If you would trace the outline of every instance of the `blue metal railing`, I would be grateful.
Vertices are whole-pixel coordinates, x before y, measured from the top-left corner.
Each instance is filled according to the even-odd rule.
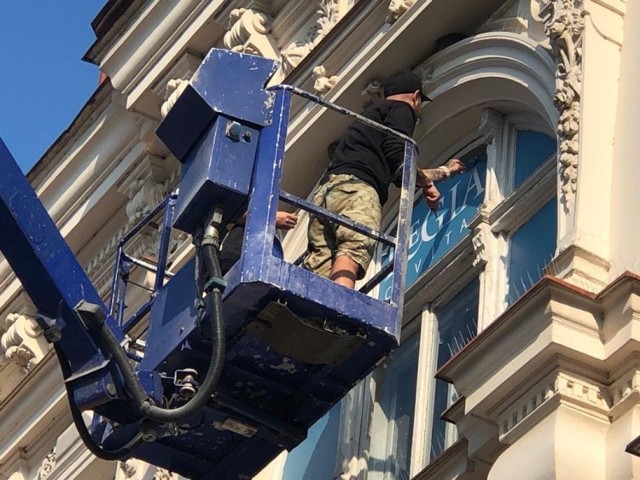
[[[172,276],[166,272],[170,235],[177,195],[171,194],[143,218],[118,243],[112,281],[109,310],[126,334],[150,311],[156,291],[163,286],[165,278]],[[313,94],[289,85],[278,85],[268,89],[282,95],[296,95],[342,115],[348,116],[370,127],[402,139],[405,143],[404,161],[401,172],[402,178],[402,187],[395,236],[368,227],[347,217],[335,214],[306,200],[281,190],[278,194],[280,200],[315,215],[358,232],[383,244],[394,248],[394,257],[358,291],[367,294],[392,272],[394,273],[394,284],[390,300],[397,305],[401,304],[403,294],[406,263],[404,252],[406,248],[399,248],[407,243],[415,183],[416,157],[417,146],[412,138]],[[129,256],[124,251],[126,244],[147,225],[155,219],[163,209],[164,213],[160,236],[157,266]],[[125,293],[130,269],[134,264],[156,274],[151,298],[141,306],[125,321]],[[303,256],[293,263],[299,264]]]

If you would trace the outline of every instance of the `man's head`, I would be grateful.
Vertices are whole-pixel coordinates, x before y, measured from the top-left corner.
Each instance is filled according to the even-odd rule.
[[[419,111],[422,102],[430,100],[427,96],[422,93],[422,86],[420,78],[415,74],[407,70],[402,70],[391,75],[382,81],[383,92],[386,99],[408,102],[416,112]]]

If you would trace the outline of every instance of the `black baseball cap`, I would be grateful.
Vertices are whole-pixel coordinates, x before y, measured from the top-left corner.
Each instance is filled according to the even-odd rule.
[[[408,70],[402,70],[391,75],[382,81],[383,92],[385,97],[396,94],[413,93],[419,90],[423,101],[432,101],[429,97],[422,92],[422,83],[419,76]]]

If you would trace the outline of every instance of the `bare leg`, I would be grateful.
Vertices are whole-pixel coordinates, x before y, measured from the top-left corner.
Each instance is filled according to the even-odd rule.
[[[354,288],[359,266],[356,262],[346,255],[340,255],[335,258],[332,267],[330,277],[331,280],[350,289]]]

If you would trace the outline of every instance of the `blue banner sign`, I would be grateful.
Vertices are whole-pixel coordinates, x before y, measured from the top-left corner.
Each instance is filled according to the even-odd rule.
[[[437,212],[431,212],[420,195],[413,208],[411,233],[408,252],[406,278],[406,288],[408,288],[439,259],[469,233],[468,224],[477,212],[484,199],[486,175],[486,150],[484,146],[474,150],[463,157],[466,167],[466,172],[436,184],[441,194],[440,206]],[[392,280],[390,276],[381,282],[378,297],[387,301],[391,295]],[[387,247],[382,250],[381,264],[385,265],[392,259],[392,249]]]

